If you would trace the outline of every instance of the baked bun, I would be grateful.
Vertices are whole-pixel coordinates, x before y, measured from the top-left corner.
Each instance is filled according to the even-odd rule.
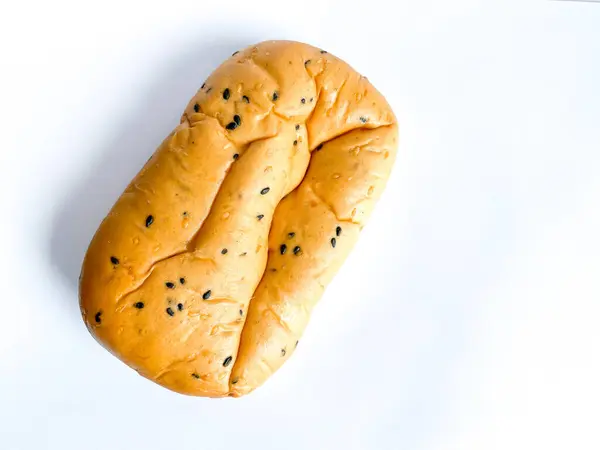
[[[383,96],[363,77],[338,58],[306,44],[287,41],[267,41],[235,53],[209,76],[183,113],[180,125],[167,137],[117,201],[96,232],[84,259],[80,282],[80,306],[87,328],[102,345],[145,377],[174,391],[195,396],[242,396],[259,386],[292,355],[309,319],[312,309],[352,248],[386,182],[395,157],[397,142],[397,120]]]

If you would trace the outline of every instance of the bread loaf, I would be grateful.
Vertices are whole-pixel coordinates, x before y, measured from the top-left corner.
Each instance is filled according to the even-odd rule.
[[[200,396],[242,396],[259,386],[293,354],[314,306],[352,248],[386,182],[395,157],[397,142],[397,126],[394,114],[382,95],[363,77],[334,55],[305,44],[287,41],[267,41],[235,53],[210,75],[183,113],[180,125],[167,137],[117,201],[94,235],[83,263],[80,284],[80,306],[85,323],[94,337],[115,355],[145,377],[176,392]]]

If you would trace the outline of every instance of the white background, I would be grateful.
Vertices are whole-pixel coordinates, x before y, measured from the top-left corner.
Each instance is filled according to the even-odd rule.
[[[73,450],[363,449],[474,450],[600,450],[600,4],[550,1],[389,0],[284,2],[260,0],[210,2],[201,0],[137,1],[12,1],[0,6],[0,262],[0,450],[46,449]],[[246,398],[213,400],[179,396],[146,381],[106,352],[89,336],[79,316],[75,284],[85,249],[98,224],[129,180],[177,121],[184,106],[212,69],[234,51],[259,40],[302,39],[346,59],[388,97],[401,124],[401,150],[388,188],[360,242],[320,304],[294,357],[262,388]]]

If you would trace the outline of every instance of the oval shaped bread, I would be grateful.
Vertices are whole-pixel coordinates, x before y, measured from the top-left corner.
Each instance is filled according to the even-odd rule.
[[[267,41],[236,53],[212,73],[185,109],[179,126],[169,135],[123,193],[96,232],[84,259],[80,281],[80,306],[87,328],[100,343],[146,378],[179,393],[201,396],[242,396],[259,386],[291,356],[306,326],[313,307],[352,248],[386,182],[395,157],[397,142],[396,117],[382,95],[363,77],[338,58],[306,44],[287,41]]]

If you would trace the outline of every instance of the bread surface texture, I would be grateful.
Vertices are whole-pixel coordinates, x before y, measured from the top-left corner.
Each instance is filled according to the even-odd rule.
[[[397,123],[389,104],[370,82],[337,57],[310,45],[289,41],[266,41],[235,53],[210,75],[185,109],[179,126],[166,138],[116,202],[93,237],[83,262],[79,290],[81,313],[90,332],[105,347],[141,375],[173,391],[190,395],[216,397],[245,395],[264,383],[295,351],[314,307],[355,243],[385,185],[395,158],[397,143]]]

